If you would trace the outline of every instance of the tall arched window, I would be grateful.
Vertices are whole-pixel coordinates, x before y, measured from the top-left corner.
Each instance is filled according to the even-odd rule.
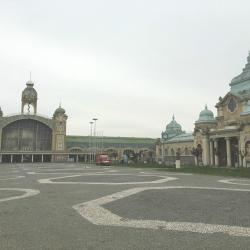
[[[22,119],[24,120],[19,120],[12,123],[3,128],[2,133],[2,150],[5,151],[52,151],[52,130],[46,125],[38,121],[30,119]]]
[[[168,156],[168,148],[166,148],[165,151],[165,155]]]
[[[173,148],[171,150],[171,155],[174,156],[175,156],[175,152]]]

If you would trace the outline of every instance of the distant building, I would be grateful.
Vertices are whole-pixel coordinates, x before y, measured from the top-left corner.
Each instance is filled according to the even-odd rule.
[[[70,135],[66,137],[66,143],[68,151],[71,157],[76,157],[76,153],[81,157],[85,157],[84,161],[88,161],[87,157],[93,152],[97,149],[97,153],[106,153],[112,158],[110,159],[119,161],[123,159],[124,154],[129,157],[127,158],[133,160],[138,160],[150,162],[154,161],[155,155],[155,145],[156,139],[148,138],[126,137],[111,137],[103,136],[105,137],[96,136],[98,137],[82,136],[70,136]]]
[[[38,97],[32,81],[28,81],[25,88],[22,93],[21,104],[21,113],[19,114],[8,116],[4,116],[3,111],[0,112],[0,162],[41,162],[64,161],[68,158],[65,154],[66,148],[65,140],[66,134],[66,128],[67,116],[64,109],[60,107],[56,109],[52,118],[48,118],[37,114],[37,103]]]
[[[38,96],[37,92],[34,88],[34,84],[31,80],[26,83],[26,88],[22,91],[21,106],[21,113],[15,115],[5,116],[0,107],[0,162],[18,163],[19,162],[61,162],[72,161],[76,162],[80,161],[85,162],[89,162],[93,159],[93,155],[100,152],[107,153],[114,159],[121,160],[124,154],[133,159],[144,159],[152,162],[154,155],[154,149],[155,139],[145,138],[121,137],[108,137],[70,136],[66,135],[67,116],[65,111],[60,105],[55,111],[52,118],[47,117],[37,114],[37,104]]]
[[[194,143],[194,138],[192,134],[193,133],[186,133],[186,132],[182,130],[182,126],[176,122],[175,118],[173,115],[172,121],[168,124],[167,125],[165,131],[163,131],[161,135],[161,139],[158,139],[158,141],[156,145],[156,160],[163,163],[167,165],[174,165],[175,163],[176,155],[180,155],[180,158],[182,165],[193,165],[194,163],[194,158],[192,154],[192,151]]]
[[[230,84],[231,89],[224,97],[220,97],[218,102],[215,107],[217,108],[217,116],[215,119],[213,113],[206,108],[200,114],[199,120],[195,122],[194,138],[195,136],[194,145],[195,149],[202,148],[201,155],[196,156],[197,163],[202,160],[202,165],[228,166],[229,167],[248,166],[248,162],[250,161],[250,53],[249,53],[246,64],[241,74],[234,78],[233,79]]]
[[[250,52],[246,64],[241,74],[234,78],[230,84],[231,89],[224,97],[220,97],[218,102],[215,107],[217,108],[217,117],[214,117],[213,112],[209,110],[207,106],[200,112],[198,120],[195,123],[194,133],[186,134],[181,131],[181,126],[173,120],[166,128],[166,131],[162,133],[162,138],[158,140],[156,147],[156,159],[167,164],[173,164],[176,151],[179,151],[182,157],[186,154],[190,156],[188,162],[194,161],[196,165],[204,165],[236,167],[242,166],[247,167],[250,162]],[[181,159],[183,164],[187,164],[187,159]]]

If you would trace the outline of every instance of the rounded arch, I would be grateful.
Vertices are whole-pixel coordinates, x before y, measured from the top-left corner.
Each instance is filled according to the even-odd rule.
[[[84,151],[84,149],[80,147],[72,147],[67,150],[71,153],[83,153]]]
[[[2,128],[2,136],[1,147],[2,151],[24,151],[22,152],[29,151],[52,151],[52,129],[45,124],[35,119],[19,119],[14,121],[10,122]]]
[[[245,143],[245,152],[246,156],[250,156],[250,140],[247,140]]]
[[[185,147],[184,152],[185,157],[186,156],[189,155],[189,151],[188,147]]]
[[[103,151],[107,154],[108,154],[109,157],[114,160],[115,159],[117,159],[118,155],[118,150],[115,148],[107,148]]]
[[[167,156],[169,155],[169,148],[167,146],[165,149],[164,155]]]
[[[171,150],[171,156],[175,156],[175,151],[172,147]]]
[[[123,155],[127,155],[128,158],[134,158],[136,154],[135,150],[130,148],[125,149],[123,151]]]
[[[53,130],[53,123],[52,119],[47,118],[39,115],[28,115],[22,114],[20,115],[16,115],[7,117],[3,120],[1,128],[3,128],[14,122],[21,120],[34,120],[42,123],[47,126],[52,130]]]
[[[202,164],[202,150],[203,152],[202,146],[203,145],[199,144],[197,146],[197,160],[199,165]]]

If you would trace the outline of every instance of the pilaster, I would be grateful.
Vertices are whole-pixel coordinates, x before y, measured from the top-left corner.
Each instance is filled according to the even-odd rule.
[[[209,144],[208,136],[207,135],[203,137],[203,149],[202,156],[203,164],[206,166],[210,165],[209,164],[210,159]]]
[[[225,138],[226,142],[226,146],[227,160],[227,166],[230,167],[232,166],[231,155],[231,147],[230,138],[228,137]]]
[[[214,164],[214,145],[213,140],[210,140],[210,165],[213,166]]]
[[[216,151],[216,152],[214,156],[215,166],[217,166],[218,168],[219,164],[218,149],[218,139],[214,139],[214,147]]]

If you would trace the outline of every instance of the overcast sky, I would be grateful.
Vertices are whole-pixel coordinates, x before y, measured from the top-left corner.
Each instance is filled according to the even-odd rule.
[[[224,96],[229,90],[229,84],[232,78],[240,73],[246,62],[246,58],[250,49],[250,1],[236,0],[188,0],[128,0],[124,1],[114,0],[44,0],[40,1],[28,0],[0,0],[0,105],[5,115],[20,112],[21,106],[21,93],[29,76],[29,71],[32,71],[32,79],[38,92],[38,113],[51,116],[61,101],[68,115],[68,125],[67,134],[76,135],[88,135],[90,130],[89,121],[94,117],[98,118],[97,129],[107,136],[121,136],[158,137],[174,113],[177,120],[186,131],[193,131],[194,123],[198,118],[199,113],[207,103],[210,110],[216,111],[214,107],[220,96]]]

